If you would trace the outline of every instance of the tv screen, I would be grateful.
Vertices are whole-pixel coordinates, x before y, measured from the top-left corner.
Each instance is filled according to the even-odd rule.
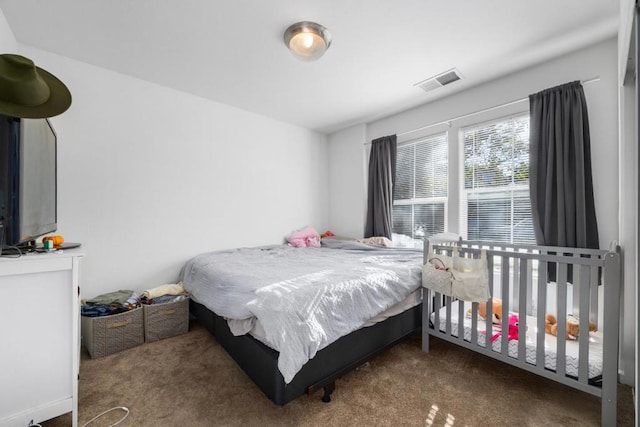
[[[56,159],[57,141],[55,132],[47,119],[20,119],[0,115],[0,204],[0,218],[3,228],[3,247],[30,245],[40,236],[55,231],[57,227],[57,163]]]

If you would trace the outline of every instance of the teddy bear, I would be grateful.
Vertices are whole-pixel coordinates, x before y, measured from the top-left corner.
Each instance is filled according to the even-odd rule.
[[[500,331],[502,315],[502,300],[498,298],[492,298],[492,323],[499,325],[493,327],[494,331],[498,328],[498,332],[491,337],[490,341],[493,342],[498,339],[501,335]],[[517,314],[510,313],[508,319],[508,340],[517,340],[519,332],[519,318]],[[478,312],[483,319],[486,319],[487,313],[487,308],[486,303],[480,303],[478,306]]]
[[[500,323],[502,318],[502,300],[498,298],[492,298],[492,319],[493,317],[492,323]],[[486,303],[480,303],[478,306],[478,311],[480,315],[483,319],[486,319],[487,310]]]
[[[578,339],[579,333],[579,318],[572,315],[568,315],[566,323],[566,339],[573,340]],[[547,314],[545,317],[545,332],[555,336],[557,336],[557,320],[555,316],[551,314]],[[597,330],[596,324],[590,321],[589,324],[589,331],[592,332]]]

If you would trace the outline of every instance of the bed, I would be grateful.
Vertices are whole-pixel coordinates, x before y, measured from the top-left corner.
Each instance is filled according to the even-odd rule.
[[[429,337],[437,337],[588,393],[601,397],[601,411],[602,425],[615,425],[617,397],[620,277],[620,248],[613,243],[610,250],[600,250],[492,243],[460,240],[452,242],[425,243],[424,261],[428,263],[430,257],[441,255],[451,256],[456,248],[460,256],[478,259],[483,251],[487,259],[489,291],[492,299],[486,305],[485,317],[481,316],[479,303],[462,301],[430,289],[428,283],[424,283],[423,306],[423,351],[429,352]],[[557,337],[545,331],[545,320],[548,313],[556,317],[558,331],[566,331],[568,315],[579,317],[579,333],[576,340],[559,333]],[[492,300],[502,300],[501,321],[487,321],[494,318]],[[509,331],[509,316],[518,316],[518,327]],[[590,323],[597,327],[596,331],[588,332]]]
[[[191,296],[191,312],[202,322],[229,354],[265,394],[278,405],[283,405],[304,394],[324,389],[323,401],[330,401],[336,379],[421,327],[421,282],[422,250],[382,247],[337,239],[323,239],[322,248],[297,248],[281,245],[253,248],[241,248],[198,255],[186,263],[181,275],[182,283]]]

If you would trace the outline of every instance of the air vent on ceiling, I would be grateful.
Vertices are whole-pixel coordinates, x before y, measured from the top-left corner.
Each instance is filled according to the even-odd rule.
[[[427,92],[449,84],[461,79],[463,77],[458,70],[454,68],[450,70],[415,84],[414,86],[422,89]]]

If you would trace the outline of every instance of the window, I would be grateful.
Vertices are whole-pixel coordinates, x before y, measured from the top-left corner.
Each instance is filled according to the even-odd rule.
[[[524,114],[462,129],[463,151],[463,181],[462,202],[460,207],[461,219],[461,233],[471,240],[487,240],[514,243],[535,243],[531,214],[531,207],[529,195],[529,116]]]
[[[396,170],[396,179],[393,206],[393,233],[407,236],[413,239],[421,239],[446,230],[448,184],[447,180],[448,162],[447,134],[443,133],[399,146],[397,151]]]

